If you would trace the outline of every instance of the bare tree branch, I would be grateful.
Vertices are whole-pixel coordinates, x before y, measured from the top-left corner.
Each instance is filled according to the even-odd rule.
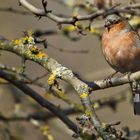
[[[39,64],[52,73],[52,76],[54,76],[62,79],[70,84],[76,90],[87,113],[91,118],[91,122],[92,122],[95,128],[102,137],[109,137],[111,136],[106,134],[108,133],[103,134],[102,125],[97,116],[94,109],[92,108],[90,99],[88,95],[89,95],[89,89],[88,85],[76,78],[72,72],[72,71],[65,67],[64,67],[55,60],[49,57],[43,52],[42,52],[35,47],[34,45],[34,41],[32,37],[30,37],[27,39],[31,41],[27,43],[29,44],[26,44],[20,40],[13,43],[7,42],[9,41],[1,42],[0,43],[0,49],[9,51],[14,53],[26,59],[27,60],[31,60]]]
[[[47,12],[47,13],[42,9],[37,8],[31,4],[26,0],[19,0],[19,3],[24,7],[30,11],[34,14],[40,16],[44,16],[49,18],[54,21],[58,23],[65,24],[75,24],[76,21],[89,20],[94,19],[100,16],[104,16],[109,14],[118,13],[128,13],[133,15],[137,15],[140,16],[140,12],[139,12],[132,10],[131,9],[140,8],[140,3],[134,4],[134,5],[125,6],[119,9],[120,8],[112,8],[108,10],[104,11],[105,10],[100,10],[95,13],[94,13],[87,15],[80,16],[67,18],[68,17],[60,17],[56,15],[51,12]],[[132,8],[130,7],[132,6]]]
[[[87,128],[92,130],[92,134],[94,127],[97,133],[97,137],[102,139],[107,140],[128,139],[127,138],[123,138],[122,133],[114,128],[113,125],[104,125],[100,120],[95,112],[96,108],[93,107],[93,103],[89,96],[92,91],[102,89],[108,88],[136,81],[140,79],[140,72],[136,72],[128,75],[124,75],[121,77],[115,77],[105,80],[101,80],[90,82],[86,82],[81,79],[69,69],[63,66],[54,59],[50,57],[40,49],[37,47],[36,43],[44,42],[44,41],[37,42],[36,38],[30,33],[24,35],[24,37],[10,41],[0,35],[0,50],[12,52],[22,58],[22,66],[19,71],[14,70],[4,66],[0,64],[0,77],[4,78],[24,92],[26,94],[31,97],[38,102],[41,106],[46,108],[59,118],[72,130],[76,133],[79,133],[80,137],[84,139],[85,137],[85,130],[81,125],[82,129],[77,127],[65,114],[63,111],[52,103],[45,99],[27,85],[28,84],[35,84],[40,87],[48,91],[52,91],[56,93],[63,91],[60,84],[58,78],[66,82],[75,90],[78,95],[80,99],[82,104],[82,108],[76,108],[77,104],[71,100],[60,95],[56,96],[70,105],[72,105],[78,110],[83,111],[84,109],[84,113],[79,120],[79,124],[84,124],[87,123]],[[126,14],[126,13],[132,16],[135,15],[140,16],[140,3],[123,6],[118,7],[118,5],[108,9],[104,7],[105,8],[96,8],[92,12],[86,12],[91,14],[72,16],[66,16],[54,14],[51,10],[48,10],[48,0],[42,0],[42,9],[37,8],[26,0],[18,0],[20,5],[26,8],[30,13],[18,10],[11,8],[0,8],[0,11],[7,11],[23,15],[27,15],[31,13],[35,15],[40,18],[42,17],[46,17],[55,22],[56,22],[61,29],[61,24],[71,24],[72,27],[69,31],[76,31],[80,34],[84,35],[84,31],[88,31],[92,30],[92,33],[97,34],[99,38],[102,34],[96,31],[95,28],[91,29],[93,20],[99,17],[103,18],[108,15],[113,13],[122,14],[120,13]],[[42,84],[38,79],[34,80],[24,73],[26,67],[25,62],[28,60],[32,61],[38,64],[46,70],[50,72],[47,82]],[[97,103],[102,106],[110,106],[110,104],[115,111],[116,104],[113,102],[119,102],[125,99],[123,95],[121,97],[113,99],[98,100]],[[63,30],[62,34],[70,39],[72,39],[67,30]],[[88,26],[81,25],[82,22],[76,22],[79,21],[83,21],[89,19]],[[4,121],[10,121],[10,119],[0,116],[0,119]],[[58,34],[57,30],[50,32],[46,32],[49,34]],[[30,119],[30,117],[37,117],[35,116],[26,117],[21,119]],[[93,139],[96,137],[94,134],[89,136]],[[44,43],[44,47],[48,46]],[[53,46],[53,48],[60,49]],[[71,52],[66,50],[64,51]],[[16,118],[12,118],[13,120]]]
[[[121,77],[114,77],[109,79],[103,80],[98,80],[90,83],[91,86],[89,87],[93,88],[90,90],[94,90],[92,91],[96,90],[108,88],[118,86],[129,83],[139,80],[140,80],[140,71],[137,72],[129,74],[126,74]]]
[[[50,78],[49,79],[50,81],[48,82],[53,84],[53,82],[55,79],[56,78],[60,78],[69,83],[75,90],[78,94],[85,109],[85,114],[91,118],[91,121],[99,135],[105,139],[106,140],[110,139],[114,140],[114,135],[113,137],[112,132],[106,132],[102,126],[102,124],[96,114],[94,108],[93,108],[89,97],[90,89],[87,84],[86,84],[77,78],[72,72],[72,71],[65,67],[64,67],[55,60],[51,58],[46,54],[40,50],[38,50],[34,43],[34,39],[30,36],[26,36],[26,37],[20,40],[16,40],[12,42],[6,41],[0,41],[0,49],[12,52],[20,56],[26,60],[30,60],[35,62],[37,63],[52,73]],[[27,38],[28,42],[26,40]],[[54,79],[51,78],[55,77],[54,78]]]
[[[137,72],[132,74],[128,77],[127,75],[123,77],[119,78],[113,78],[108,81],[104,80],[100,81],[95,81],[94,83],[95,85],[91,88],[86,84],[77,78],[75,76],[72,72],[72,71],[65,67],[64,67],[55,60],[51,58],[46,54],[43,52],[39,50],[38,50],[36,46],[34,46],[33,38],[31,37],[30,37],[27,39],[31,41],[27,43],[27,44],[19,40],[14,42],[10,42],[5,39],[4,40],[2,39],[0,43],[0,49],[12,52],[26,59],[27,60],[31,60],[39,64],[46,69],[52,73],[52,75],[56,77],[56,78],[60,78],[69,83],[77,92],[78,93],[82,103],[84,105],[86,114],[88,111],[88,115],[92,118],[92,122],[95,127],[95,128],[100,135],[105,139],[112,138],[112,136],[103,130],[102,131],[102,127],[101,123],[95,113],[95,110],[93,110],[91,102],[89,98],[88,94],[90,94],[90,91],[101,88],[107,88],[109,87],[127,83],[136,80],[140,79],[140,72]]]
[[[28,16],[26,15],[31,15],[33,14],[25,11],[23,11],[16,9],[15,9],[11,7],[0,7],[0,11],[3,12],[8,12],[16,14],[17,14]]]
[[[76,133],[78,132],[78,128],[71,120],[70,121],[59,107],[59,109],[53,104],[45,99],[41,96],[28,86],[24,83],[17,79],[15,79],[15,78],[11,73],[11,75],[8,73],[1,71],[0,72],[0,77],[1,77],[7,80],[13,84],[18,88],[24,92],[26,94],[31,97],[36,101],[43,107],[47,109],[53,113],[59,118],[72,130]]]

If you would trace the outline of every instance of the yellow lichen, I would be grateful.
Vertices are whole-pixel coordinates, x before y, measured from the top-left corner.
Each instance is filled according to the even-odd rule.
[[[44,136],[47,137],[48,140],[54,140],[54,138],[51,133],[50,130],[50,128],[46,125],[42,126],[40,128]]]
[[[82,27],[82,25],[80,21],[77,21],[75,24],[75,26],[79,26]]]
[[[129,21],[130,24],[134,27],[138,26],[139,24],[140,26],[140,17],[138,16],[133,16]]]
[[[106,128],[106,123],[102,123],[102,128]]]
[[[46,54],[37,48],[37,47],[34,46],[30,48],[31,53],[35,55],[40,59],[41,59],[46,56],[48,56]]]
[[[34,38],[31,36],[26,36],[21,38],[21,42],[24,44],[34,44],[32,45],[36,44],[34,42]]]
[[[92,116],[92,111],[88,109],[86,109],[85,114],[88,116]]]
[[[90,32],[96,34],[100,34],[100,31],[97,29],[93,27],[90,27]]]
[[[29,42],[28,41],[29,37],[27,36],[22,38],[21,39],[23,44],[28,44]]]
[[[58,93],[61,98],[64,98],[62,97],[66,98],[65,97],[64,94],[65,96],[65,92],[60,90],[59,91]]]
[[[69,26],[68,26],[64,28],[63,27],[63,31],[75,31],[75,26],[71,25]]]
[[[39,54],[39,49],[36,47],[31,47],[30,50],[33,54]]]
[[[22,46],[27,44],[31,46],[32,44],[32,46],[35,45],[34,38],[32,37],[32,33],[31,32],[27,32],[27,35],[26,36],[19,38],[21,39],[16,39],[11,42],[15,45],[17,45]]]
[[[21,44],[21,40],[15,39],[17,40],[14,40],[12,41],[14,45],[20,45]]]
[[[37,55],[38,58],[41,59],[47,55],[43,52],[39,51],[39,53]]]
[[[80,93],[80,98],[84,99],[85,98],[88,96],[88,93],[82,93],[81,95]]]
[[[98,109],[100,105],[99,104],[99,103],[94,103],[93,106],[93,108],[97,109],[97,107]]]
[[[55,74],[51,74],[48,79],[47,82],[49,85],[53,85],[54,84],[56,79],[56,75]]]

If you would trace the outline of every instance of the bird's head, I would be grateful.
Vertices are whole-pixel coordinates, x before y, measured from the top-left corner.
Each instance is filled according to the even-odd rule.
[[[113,15],[109,15],[106,17],[104,26],[108,29],[108,31],[112,28],[117,25],[118,26],[120,26],[121,22],[122,24],[124,20],[125,19],[115,14],[111,14]]]

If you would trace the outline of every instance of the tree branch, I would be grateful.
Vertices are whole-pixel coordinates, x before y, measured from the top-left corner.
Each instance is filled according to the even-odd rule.
[[[28,15],[33,15],[31,13],[24,11],[20,11],[22,10],[15,9],[11,7],[0,7],[0,11],[13,13],[27,16]]]
[[[125,6],[121,8],[112,8],[108,10],[104,11],[105,10],[99,10],[95,13],[93,13],[88,15],[78,16],[76,18],[74,17],[66,18],[68,17],[60,17],[56,15],[51,12],[47,12],[47,13],[42,9],[37,8],[31,4],[26,0],[19,0],[19,3],[24,7],[30,11],[34,14],[40,16],[44,16],[49,18],[55,22],[63,24],[73,24],[77,21],[87,20],[91,20],[92,18],[92,20],[100,16],[104,16],[109,14],[118,13],[126,13],[134,15],[136,15],[140,16],[140,12],[134,11],[136,10],[132,10],[130,9],[135,9],[135,8],[139,9],[140,7],[140,3],[138,3],[133,5]]]
[[[90,83],[91,87],[90,85],[92,91],[97,90],[103,89],[107,88],[114,87],[129,83],[139,80],[140,80],[140,71],[137,72],[129,74],[126,74],[121,77],[114,77],[107,80],[99,80],[92,82],[90,82]]]
[[[33,37],[29,36],[24,37],[26,38],[22,38],[19,40],[17,40],[10,42],[6,40],[1,40],[0,43],[0,49],[3,50],[12,52],[18,55],[27,60],[29,60],[33,61],[37,63],[52,73],[49,79],[49,84],[53,84],[53,80],[55,80],[55,78],[61,78],[72,86],[78,94],[84,107],[86,115],[90,117],[91,118],[91,122],[94,127],[100,136],[106,140],[111,139],[113,140],[114,138],[114,137],[111,132],[106,132],[104,128],[103,129],[102,124],[96,114],[94,108],[93,108],[89,97],[90,89],[87,84],[86,84],[77,78],[72,72],[72,71],[65,67],[64,67],[55,60],[51,58],[46,54],[37,48],[35,45]]]
[[[136,80],[140,79],[140,72],[137,72],[132,74],[128,77],[127,75],[123,77],[119,78],[113,78],[108,81],[105,80],[97,81],[94,82],[94,86],[92,88],[88,87],[88,85],[76,77],[72,72],[72,71],[65,67],[64,67],[55,60],[51,58],[46,54],[40,50],[35,46],[34,39],[30,36],[26,37],[21,39],[22,40],[17,40],[10,42],[7,40],[2,38],[0,41],[0,49],[3,50],[12,52],[24,58],[24,59],[33,61],[37,63],[43,67],[47,70],[51,72],[52,77],[60,78],[69,83],[77,92],[85,109],[85,113],[91,117],[91,120],[95,128],[101,137],[102,137],[106,140],[110,139],[114,139],[114,137],[110,132],[106,132],[102,126],[102,125],[97,116],[94,109],[93,110],[92,105],[89,97],[90,91],[100,89],[106,88],[118,85],[127,83]],[[19,82],[19,86],[22,88],[23,83]],[[26,40],[26,39],[29,41],[28,43]]]
[[[17,79],[15,79],[15,77],[11,74],[1,71],[0,72],[0,77],[1,77],[5,79],[13,84],[22,91],[29,96],[39,103],[41,106],[47,109],[57,116],[59,118],[72,130],[76,133],[80,130],[78,128],[70,119],[69,120],[60,108],[58,110],[58,107],[57,107],[53,104],[50,102],[46,100],[32,89],[24,83]]]

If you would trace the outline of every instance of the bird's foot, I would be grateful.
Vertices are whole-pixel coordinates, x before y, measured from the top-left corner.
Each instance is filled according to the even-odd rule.
[[[119,72],[117,71],[115,71],[115,72],[104,79],[104,81],[105,81],[110,84],[111,84],[111,78],[115,76],[113,75],[115,75]]]
[[[124,77],[126,74],[129,81],[130,83],[131,79],[130,81],[130,76],[132,72],[126,72],[125,74],[124,72]]]

